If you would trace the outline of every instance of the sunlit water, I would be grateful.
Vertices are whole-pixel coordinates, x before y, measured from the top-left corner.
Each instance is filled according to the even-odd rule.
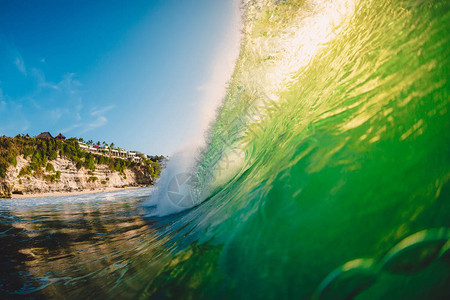
[[[117,287],[132,273],[140,276],[143,280],[150,279],[152,249],[157,250],[162,241],[156,241],[155,228],[141,217],[142,213],[139,203],[147,198],[152,188],[64,197],[5,200],[0,201],[0,228],[1,294],[7,298],[33,297],[38,298],[49,296],[60,298],[77,298],[83,295],[91,297],[118,296],[128,292]],[[148,266],[140,272],[136,264],[140,262]]]
[[[312,0],[307,1],[249,1],[246,5],[246,19],[241,52],[225,101],[209,133],[207,146],[197,159],[198,165],[191,174],[176,174],[162,181],[153,207],[143,208],[152,190],[139,190],[56,199],[1,201],[1,292],[9,297],[164,299],[170,298],[205,299],[450,299],[450,126],[449,115],[450,17],[448,1],[402,1]]]

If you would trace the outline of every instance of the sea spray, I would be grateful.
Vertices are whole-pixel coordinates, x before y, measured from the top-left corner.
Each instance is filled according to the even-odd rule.
[[[192,207],[199,203],[199,199],[193,188],[193,182],[192,171],[195,165],[195,158],[198,152],[199,144],[187,146],[185,147],[171,157],[162,172],[155,191],[148,202],[143,204],[150,209],[149,216],[163,216],[179,212]]]

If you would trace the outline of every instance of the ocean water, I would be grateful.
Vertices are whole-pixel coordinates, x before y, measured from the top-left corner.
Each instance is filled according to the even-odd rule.
[[[312,0],[308,1],[245,1],[243,5],[245,23],[240,54],[223,103],[207,135],[206,147],[192,157],[189,171],[168,167],[157,188],[64,198],[1,202],[1,266],[0,291],[7,298],[205,299],[450,299],[450,130],[449,125],[450,5],[448,1],[402,1]]]

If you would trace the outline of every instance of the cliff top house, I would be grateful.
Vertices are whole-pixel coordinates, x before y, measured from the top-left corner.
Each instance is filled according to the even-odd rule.
[[[53,136],[48,132],[43,132],[41,133],[34,138],[40,139],[47,140],[53,139]]]
[[[64,140],[67,138],[65,136],[60,133],[55,137],[57,140]]]

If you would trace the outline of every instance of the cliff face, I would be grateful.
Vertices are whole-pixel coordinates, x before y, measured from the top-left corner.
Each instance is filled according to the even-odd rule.
[[[12,194],[35,194],[53,192],[65,192],[91,190],[100,190],[106,188],[114,188],[149,185],[152,184],[153,180],[150,175],[142,167],[134,167],[125,169],[124,174],[115,171],[111,171],[107,165],[96,165],[96,171],[91,171],[84,168],[77,170],[76,166],[72,161],[65,158],[58,158],[50,162],[54,167],[55,171],[45,171],[43,175],[54,175],[58,170],[60,173],[60,177],[52,181],[44,178],[44,176],[30,175],[24,175],[19,178],[19,173],[22,168],[30,163],[30,159],[25,159],[21,156],[17,156],[17,166],[9,166],[5,179],[0,181],[0,185],[4,186],[4,191],[10,190]],[[7,196],[4,192],[0,190],[0,195]]]

